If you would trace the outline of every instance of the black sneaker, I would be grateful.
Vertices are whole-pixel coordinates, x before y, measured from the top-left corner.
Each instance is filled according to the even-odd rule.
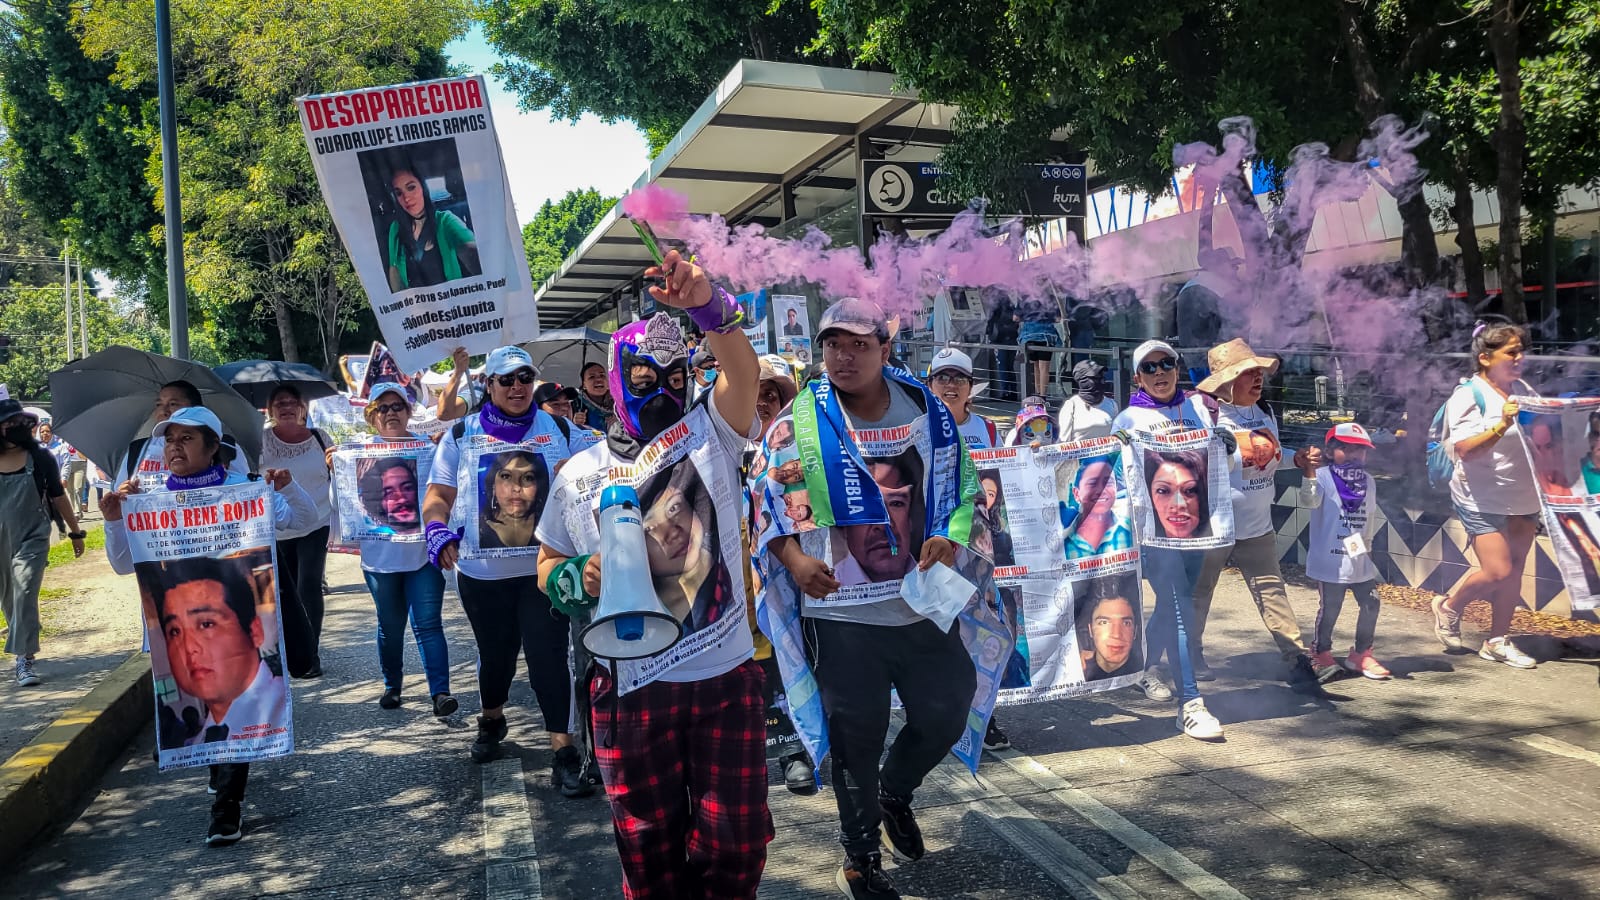
[[[791,792],[800,795],[816,794],[815,770],[808,757],[803,754],[796,754],[785,758],[782,763],[786,788]]]
[[[836,884],[843,894],[856,900],[898,900],[901,896],[882,869],[881,854],[876,850],[861,856],[848,856],[836,877]]]
[[[994,751],[1009,749],[1011,744],[1007,735],[998,725],[996,718],[991,715],[983,741],[983,749]]]
[[[555,752],[552,764],[552,785],[560,790],[563,796],[569,798],[579,798],[593,794],[593,786],[583,778],[583,759],[576,747],[568,745]]]
[[[926,852],[922,834],[910,806],[910,799],[891,794],[880,788],[879,795],[883,833],[896,860],[903,862],[911,862],[922,858]]]
[[[242,839],[241,806],[238,802],[219,799],[213,803],[210,824],[207,831],[206,844],[213,847],[230,845]]]
[[[457,711],[459,707],[458,701],[451,695],[447,693],[433,694],[433,714],[437,717],[449,716]]]
[[[1299,654],[1291,666],[1287,681],[1291,690],[1297,693],[1312,696],[1326,696],[1325,691],[1310,658],[1304,654]]]
[[[504,739],[508,732],[508,724],[504,717],[492,719],[480,716],[478,720],[477,735],[470,749],[471,759],[476,763],[483,763],[498,757],[500,750],[500,741]]]
[[[390,688],[383,693],[379,700],[379,704],[382,709],[389,710],[397,709],[401,704],[401,691],[397,688]]]

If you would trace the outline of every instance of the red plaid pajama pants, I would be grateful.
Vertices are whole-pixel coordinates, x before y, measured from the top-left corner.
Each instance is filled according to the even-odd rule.
[[[724,675],[696,682],[657,681],[617,699],[611,674],[598,664],[591,669],[590,692],[594,747],[613,813],[613,823],[622,864],[624,896],[630,900],[678,900],[682,898],[755,898],[774,827],[768,810],[763,674],[757,662],[749,660]]]

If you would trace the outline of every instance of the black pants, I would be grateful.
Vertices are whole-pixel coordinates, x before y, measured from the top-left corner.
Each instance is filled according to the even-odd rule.
[[[225,802],[242,803],[248,779],[249,763],[211,765],[209,769],[210,775],[210,785],[216,792],[216,803]]]
[[[319,648],[325,609],[323,589],[329,533],[329,526],[324,526],[302,537],[277,541],[277,571],[279,575],[280,620],[283,631],[288,675],[299,677],[321,668]]]
[[[821,694],[831,745],[832,779],[841,822],[841,842],[849,854],[861,855],[878,847],[881,816],[877,789],[908,799],[963,734],[976,687],[975,668],[954,624],[948,633],[926,620],[903,626],[881,626],[807,618],[804,622],[808,651]],[[907,721],[896,738],[880,771],[879,762],[890,723],[890,688],[897,689]]]
[[[537,575],[481,581],[460,573],[458,580],[459,594],[478,646],[479,664],[478,678],[481,706],[490,710],[505,705],[516,672],[519,647],[527,664],[530,684],[534,691],[548,732],[569,734],[572,730],[573,680],[568,666],[569,618],[553,608],[547,596],[539,589]]]

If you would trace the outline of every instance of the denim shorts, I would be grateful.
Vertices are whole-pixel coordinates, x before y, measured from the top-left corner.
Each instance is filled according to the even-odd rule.
[[[1452,504],[1455,515],[1462,523],[1469,536],[1476,536],[1494,533],[1503,533],[1508,520],[1515,518],[1522,519],[1537,519],[1535,514],[1517,515],[1489,513],[1466,509],[1453,499]]]

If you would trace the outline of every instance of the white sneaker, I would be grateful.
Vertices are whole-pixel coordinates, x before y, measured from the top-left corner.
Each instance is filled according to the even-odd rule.
[[[1172,699],[1172,692],[1166,685],[1153,667],[1145,670],[1134,686],[1143,692],[1148,699],[1159,701],[1167,701]]]
[[[1197,740],[1216,741],[1223,739],[1223,729],[1221,723],[1206,708],[1202,698],[1194,698],[1183,705],[1178,720],[1180,731]]]
[[[24,687],[37,685],[42,682],[35,670],[33,660],[25,656],[17,656],[15,672],[17,684]]]
[[[1516,647],[1508,638],[1501,637],[1485,640],[1480,649],[1478,655],[1485,660],[1500,662],[1517,669],[1536,669],[1536,660]]]

